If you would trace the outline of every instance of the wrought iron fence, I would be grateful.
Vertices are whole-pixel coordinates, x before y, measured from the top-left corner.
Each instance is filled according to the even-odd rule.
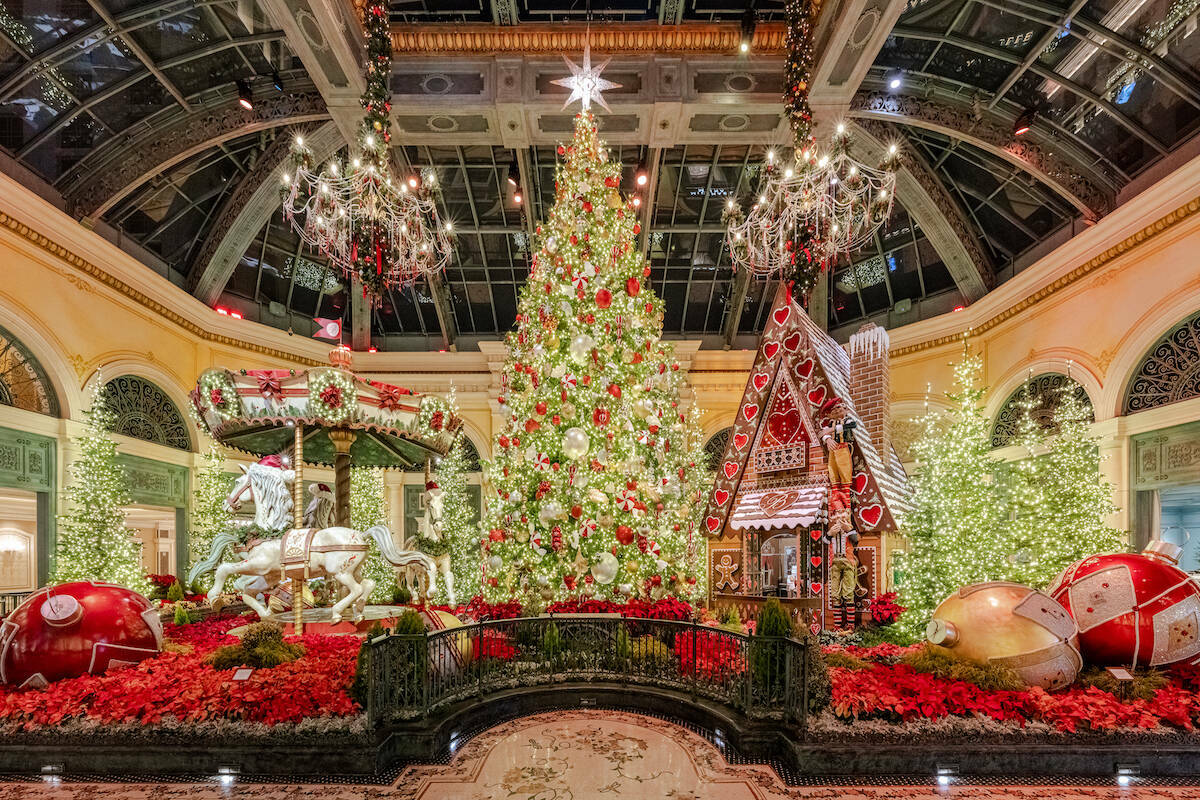
[[[367,677],[367,714],[372,726],[418,718],[460,701],[499,690],[579,681],[670,689],[729,706],[755,719],[775,719],[804,727],[807,715],[809,666],[805,644],[790,638],[746,636],[723,629],[683,622],[629,618],[606,614],[558,614],[507,620],[487,621],[415,636],[381,635],[365,643],[364,666]]]

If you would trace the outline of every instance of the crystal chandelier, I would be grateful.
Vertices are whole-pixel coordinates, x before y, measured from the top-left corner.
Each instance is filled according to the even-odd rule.
[[[794,283],[806,297],[833,258],[866,244],[891,213],[899,149],[895,144],[888,147],[883,162],[875,167],[856,161],[850,154],[846,127],[840,123],[827,145],[819,146],[812,134],[812,117],[808,97],[813,56],[810,3],[806,0],[787,0],[785,8],[788,25],[786,43],[788,52],[784,100],[795,141],[791,156],[783,160],[769,150],[759,191],[747,214],[735,200],[729,199],[722,218],[727,227],[727,241],[735,269],[749,269],[752,274],[780,276]]]
[[[401,286],[442,269],[449,260],[451,224],[440,222],[432,193],[434,182],[433,173],[401,179],[393,174],[388,154],[391,141],[390,101],[391,45],[386,4],[373,0],[363,10],[367,37],[366,86],[361,101],[365,112],[357,143],[357,155],[335,158],[322,165],[315,164],[313,154],[301,136],[296,136],[291,150],[293,170],[283,176],[283,215],[305,244],[324,255],[348,277],[359,279],[365,295],[378,302],[387,288]]]

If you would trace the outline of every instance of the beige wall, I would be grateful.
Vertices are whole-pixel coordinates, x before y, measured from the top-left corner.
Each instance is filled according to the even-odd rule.
[[[958,356],[964,331],[984,356],[991,414],[1029,371],[1064,370],[1067,360],[1096,403],[1097,429],[1111,458],[1105,465],[1118,487],[1118,503],[1128,508],[1129,435],[1200,418],[1200,398],[1126,418],[1117,417],[1125,385],[1138,359],[1159,335],[1200,306],[1200,158],[1120,209],[966,310],[892,330],[892,403],[898,438],[904,435],[904,421],[921,412],[928,386],[935,401],[950,384],[950,362]],[[48,370],[67,418],[56,420],[0,406],[0,424],[60,438],[60,471],[73,457],[67,437],[79,431],[88,385],[99,375],[136,374],[154,381],[184,410],[195,377],[209,365],[236,368],[303,367],[326,362],[327,345],[253,323],[222,317],[5,176],[0,180],[0,324],[18,336]],[[357,370],[423,392],[442,392],[455,385],[469,436],[486,459],[496,423],[495,402],[505,350],[497,341],[474,352],[357,354]],[[753,356],[749,351],[699,351],[696,342],[680,343],[706,436],[730,424]],[[194,467],[199,455],[123,439],[121,451]],[[393,530],[399,530],[399,489],[391,489]],[[390,476],[392,487],[420,476]],[[318,470],[313,478],[331,478]]]

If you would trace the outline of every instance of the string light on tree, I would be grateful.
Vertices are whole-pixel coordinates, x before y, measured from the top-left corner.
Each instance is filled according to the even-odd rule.
[[[375,525],[387,525],[388,515],[383,470],[375,468],[352,468],[350,478],[350,506],[351,528],[362,532]],[[368,554],[362,569],[362,577],[371,579],[375,584],[368,602],[383,604],[391,602],[396,583],[394,567],[384,559],[375,542],[370,540]]]
[[[305,244],[327,256],[346,276],[359,279],[365,295],[379,302],[386,288],[401,286],[445,267],[451,250],[449,224],[440,222],[432,193],[434,180],[417,180],[415,174],[404,181],[393,174],[388,155],[391,143],[390,99],[391,49],[386,3],[373,0],[363,10],[367,38],[366,85],[361,100],[365,113],[356,142],[356,153],[344,162],[337,157],[322,165],[315,164],[313,151],[298,134],[292,146],[292,170],[283,177],[283,213]]]
[[[986,390],[978,384],[983,360],[964,346],[963,357],[954,367],[954,390],[946,395],[952,406],[947,411],[928,410],[918,421],[922,433],[912,448],[917,464],[911,480],[911,509],[903,518],[903,532],[908,546],[905,552],[897,554],[897,570],[903,574],[900,603],[908,609],[896,625],[911,635],[920,635],[934,608],[960,586],[1004,578],[1010,565],[1006,513],[1002,494],[994,478],[999,460],[992,454],[989,419],[984,415],[983,400]]]
[[[62,495],[64,512],[58,519],[58,531],[51,582],[97,581],[115,583],[143,594],[151,591],[141,563],[141,546],[125,523],[125,507],[131,504],[125,471],[117,460],[117,447],[110,432],[116,417],[102,396],[103,381],[98,375],[94,382],[86,431],[72,440],[78,455],[69,468],[70,480]]]
[[[194,491],[190,527],[188,533],[189,567],[209,554],[213,539],[216,535],[231,528],[233,516],[226,502],[233,483],[233,476],[224,471],[224,458],[219,445],[215,441],[211,441],[196,479],[197,487]],[[211,569],[199,578],[197,582],[202,582],[200,589],[206,591],[211,588],[212,574]],[[222,554],[221,562],[233,560],[231,552]]]
[[[466,452],[461,432],[447,454],[437,462],[434,479],[443,493],[441,532],[442,539],[448,544],[456,594],[460,602],[465,602],[482,592],[482,577],[481,570],[482,556],[479,538],[479,510],[468,492]],[[439,596],[446,597],[445,581],[439,581]]]
[[[650,268],[634,242],[640,228],[634,204],[619,194],[621,171],[596,136],[596,119],[587,111],[577,115],[572,143],[559,146],[555,204],[537,235],[538,247],[518,303],[517,328],[507,336],[508,358],[503,372],[499,410],[503,420],[486,476],[493,489],[482,534],[485,594],[492,600],[520,599],[534,604],[569,597],[694,596],[703,584],[696,528],[702,507],[698,496],[708,482],[695,415],[679,399],[685,379],[670,345],[661,341],[662,302],[645,284]]]

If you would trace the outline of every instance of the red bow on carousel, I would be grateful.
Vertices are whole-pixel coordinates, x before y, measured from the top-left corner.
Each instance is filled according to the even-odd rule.
[[[266,398],[276,400],[282,399],[281,379],[291,374],[290,370],[248,370],[247,374],[253,377],[257,380],[259,391]]]
[[[369,384],[379,392],[379,409],[387,411],[392,411],[397,410],[400,406],[400,398],[412,394],[411,390],[377,381],[369,381]]]

